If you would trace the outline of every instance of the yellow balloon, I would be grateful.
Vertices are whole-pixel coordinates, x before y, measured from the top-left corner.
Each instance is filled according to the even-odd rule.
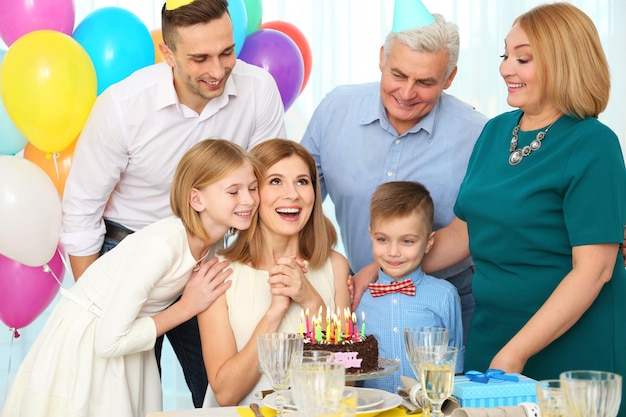
[[[6,111],[16,126],[31,144],[40,150],[49,153],[62,151],[75,140],[82,129],[95,100],[97,92],[97,79],[94,66],[88,54],[79,43],[66,34],[51,30],[38,30],[26,34],[16,40],[7,51],[0,69],[0,90]]]

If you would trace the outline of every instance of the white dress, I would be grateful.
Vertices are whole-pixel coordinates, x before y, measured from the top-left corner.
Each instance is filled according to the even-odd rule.
[[[154,352],[157,329],[151,317],[171,305],[180,295],[196,263],[190,251],[185,230],[180,219],[172,216],[157,222],[127,237],[114,249],[98,259],[69,291],[71,296],[62,296],[19,369],[4,406],[1,417],[46,417],[53,416],[76,417],[143,417],[148,413],[162,410],[161,383]],[[92,304],[91,311],[79,303]]]
[[[271,295],[268,282],[269,272],[254,269],[246,265],[235,262],[231,264],[233,271],[231,277],[232,285],[226,292],[226,298],[230,322],[239,352],[250,339],[257,325],[271,304]],[[305,275],[320,295],[325,304],[333,311],[335,310],[335,291],[332,264],[329,258],[320,269],[311,270]],[[300,329],[301,306],[293,301],[279,328],[278,332],[298,333]],[[263,375],[256,386],[239,404],[246,405],[260,400],[260,391],[272,389],[269,381]],[[203,407],[214,407],[219,406],[209,385],[206,394]]]

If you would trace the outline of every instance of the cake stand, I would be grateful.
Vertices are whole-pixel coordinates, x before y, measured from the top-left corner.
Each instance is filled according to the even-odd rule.
[[[379,366],[379,369],[373,371],[355,374],[346,374],[346,381],[357,381],[368,380],[390,375],[396,372],[399,368],[399,361],[395,360],[396,359],[379,358],[378,362]]]

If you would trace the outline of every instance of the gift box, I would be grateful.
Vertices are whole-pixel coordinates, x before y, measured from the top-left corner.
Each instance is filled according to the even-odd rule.
[[[468,372],[465,376],[456,376],[453,388],[453,395],[459,400],[461,407],[485,407],[514,406],[524,402],[536,402],[536,393],[535,380],[520,374],[506,374],[501,371],[493,372],[493,370],[488,370],[485,374],[473,371]]]

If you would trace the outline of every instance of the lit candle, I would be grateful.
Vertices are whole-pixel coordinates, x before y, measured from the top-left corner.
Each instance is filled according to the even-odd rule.
[[[361,335],[364,339],[365,335],[365,315],[364,311],[362,311],[362,316],[361,331]]]
[[[342,328],[340,320],[340,318],[337,318],[337,329],[338,327],[337,336],[337,343],[343,342],[342,341]]]
[[[301,335],[304,335],[304,312],[301,308],[300,320],[300,324],[299,331]]]
[[[346,331],[346,339],[350,340],[351,336],[351,332],[352,326],[350,322],[350,312],[349,308],[345,308],[344,311],[344,316]]]
[[[321,318],[320,320],[319,315],[318,317],[315,321],[315,341],[318,343],[322,341]]]
[[[351,316],[352,320],[353,330],[352,336],[353,334],[353,341],[358,342],[358,338],[357,321],[356,315],[353,311]]]
[[[306,311],[305,323],[306,325],[306,333],[307,337],[310,336],[310,332],[309,315],[309,308],[307,308]]]
[[[329,308],[327,305],[326,310],[326,340],[327,342],[330,341],[331,323],[331,313]]]

